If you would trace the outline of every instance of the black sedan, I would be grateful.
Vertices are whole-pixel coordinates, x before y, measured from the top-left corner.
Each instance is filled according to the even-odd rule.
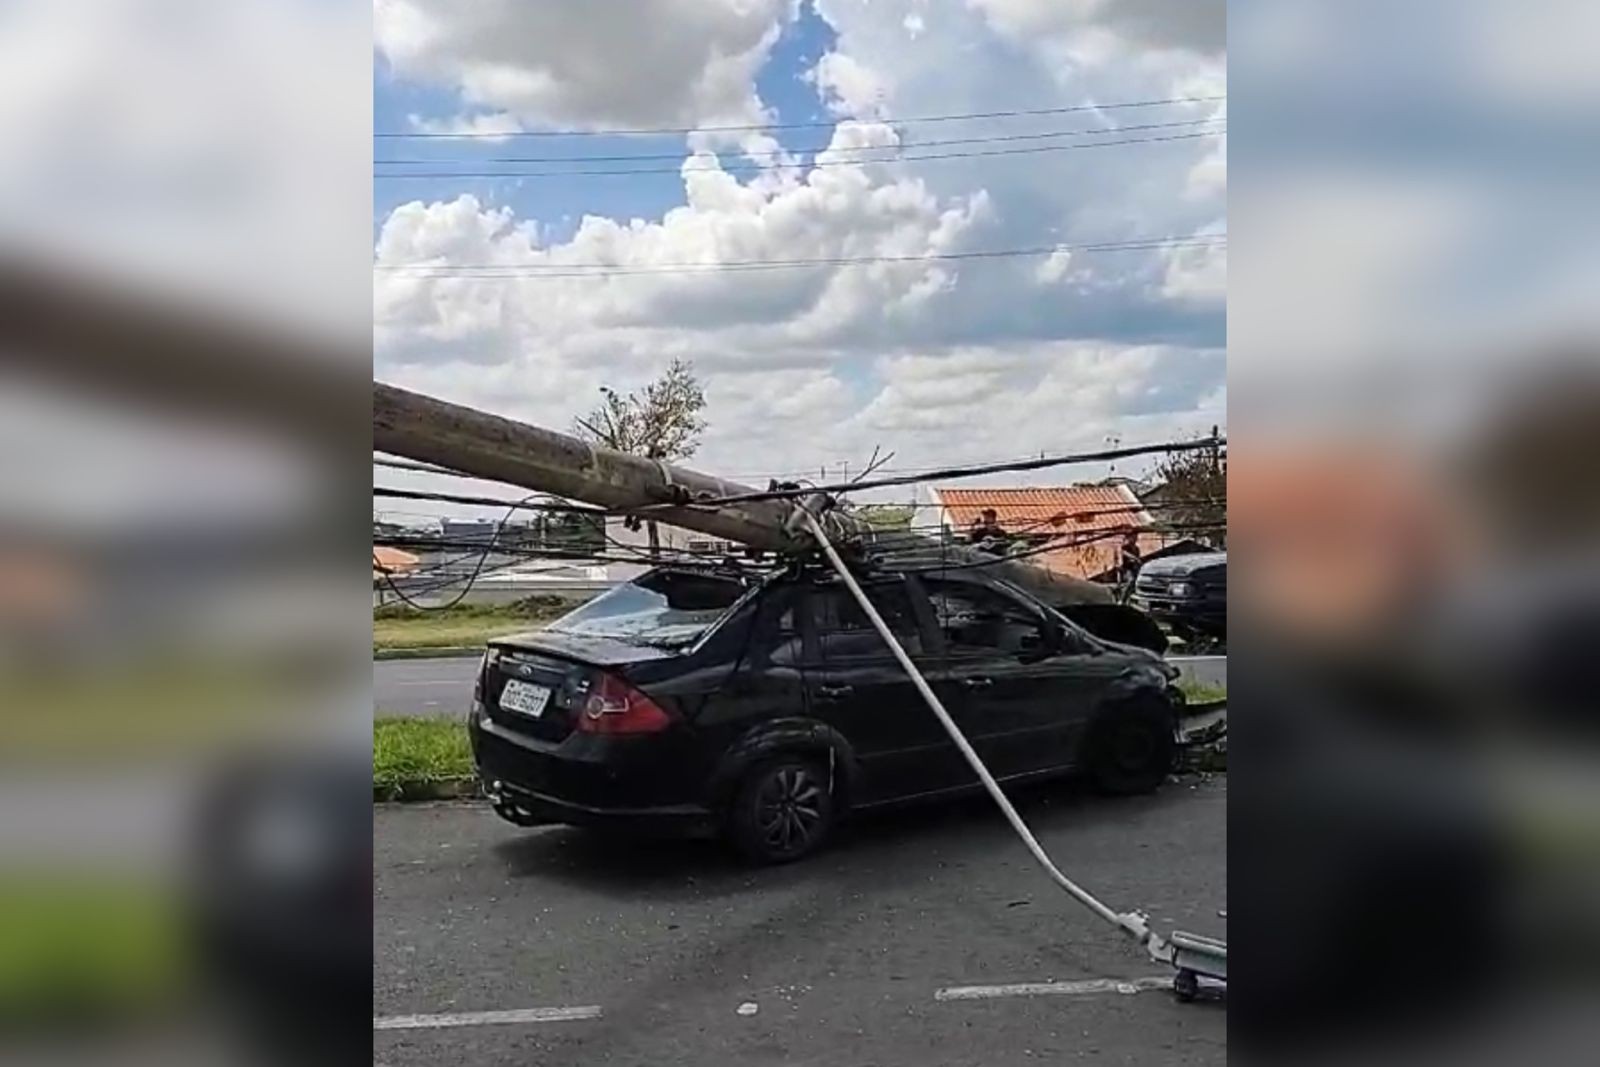
[[[611,590],[544,629],[491,643],[477,681],[469,728],[476,763],[501,816],[521,825],[547,823],[671,826],[728,836],[746,855],[760,862],[792,861],[818,848],[847,812],[981,789],[973,773],[847,590],[830,573],[801,568],[773,576],[667,567]],[[1150,792],[1166,778],[1175,749],[1176,671],[1150,651],[1097,637],[1026,594],[978,569],[920,570],[874,570],[862,581],[870,597],[998,780],[1016,782],[1080,771],[1107,793]]]

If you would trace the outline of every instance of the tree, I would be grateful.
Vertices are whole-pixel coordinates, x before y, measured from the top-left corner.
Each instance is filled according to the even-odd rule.
[[[658,460],[684,459],[694,454],[707,423],[699,416],[706,404],[704,393],[690,362],[675,358],[659,378],[642,389],[624,395],[604,385],[600,389],[604,401],[587,416],[574,421],[576,434],[610,449]],[[659,555],[659,536],[655,521],[646,522],[652,555]]]
[[[1150,503],[1161,505],[1155,514],[1158,525],[1175,529],[1220,548],[1226,547],[1226,457],[1217,429],[1213,428],[1210,438],[1212,447],[1166,454],[1155,465],[1154,476],[1159,485],[1144,498]]]
[[[861,520],[874,529],[884,531],[910,531],[915,513],[915,507],[889,504],[869,504],[858,507],[855,513]]]

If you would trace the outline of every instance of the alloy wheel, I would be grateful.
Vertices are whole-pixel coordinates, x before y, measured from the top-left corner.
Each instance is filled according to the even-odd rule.
[[[825,786],[810,769],[802,766],[783,766],[767,777],[757,793],[756,822],[764,844],[775,853],[788,855],[805,849],[825,826]]]

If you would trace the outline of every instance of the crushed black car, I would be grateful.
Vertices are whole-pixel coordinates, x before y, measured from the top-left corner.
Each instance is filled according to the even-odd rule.
[[[817,850],[849,812],[965,793],[982,787],[855,601],[832,573],[799,565],[776,575],[667,566],[608,592],[542,630],[491,642],[477,680],[469,726],[475,761],[501,816],[522,826],[549,823],[662,828],[725,836],[756,862],[785,862]],[[873,569],[861,577],[867,593],[997,778],[1011,783],[1079,772],[1107,793],[1139,793],[1158,788],[1173,765],[1178,704],[1174,669],[1149,649],[1105,639],[980,568],[936,570]]]

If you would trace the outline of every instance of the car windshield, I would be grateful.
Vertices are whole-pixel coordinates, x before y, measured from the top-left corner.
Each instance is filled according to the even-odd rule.
[[[746,590],[746,583],[735,578],[677,571],[654,571],[605,593],[551,624],[549,630],[565,634],[598,637],[678,648],[692,643],[722,618]]]

